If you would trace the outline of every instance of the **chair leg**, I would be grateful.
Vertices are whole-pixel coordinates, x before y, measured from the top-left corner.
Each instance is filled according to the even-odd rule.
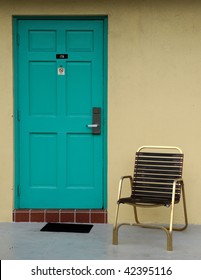
[[[171,206],[170,221],[170,222],[167,234],[167,249],[168,251],[172,251],[173,249],[173,239],[172,235],[173,227],[174,211],[174,202]]]
[[[174,205],[175,207],[174,200],[171,206],[170,222],[169,229],[168,227],[166,228],[167,238],[167,249],[168,251],[172,251],[173,249],[173,230],[177,231],[181,231],[186,229],[188,225],[187,212],[185,196],[184,187],[182,186],[183,201],[184,217],[185,223],[183,227],[179,228],[175,228],[173,227],[174,211]]]
[[[167,234],[167,251],[172,251],[173,249],[172,233],[173,232],[170,233],[169,231]]]
[[[137,211],[137,207],[133,205],[134,215],[134,219],[135,217],[136,224],[140,224],[138,217]]]
[[[187,210],[186,203],[185,194],[184,185],[182,185],[182,192],[183,202],[184,216],[185,223],[184,227],[180,230],[185,230],[187,228],[188,224]]]
[[[119,211],[119,203],[117,203],[116,210],[115,219],[113,227],[113,245],[118,245],[118,230],[117,223]]]
[[[185,194],[184,187],[182,184],[182,190],[183,204],[184,220],[184,225],[181,227],[172,227],[172,230],[175,231],[181,231],[185,230],[188,226],[188,222],[187,211],[186,203]],[[170,229],[169,227],[165,227],[169,230]]]
[[[160,229],[165,231],[167,238],[167,249],[168,251],[172,251],[173,250],[172,237],[172,230],[171,233],[168,226],[168,228],[161,226],[157,226],[145,224],[140,222],[138,218],[137,211],[137,207],[133,205],[134,215],[134,219],[135,217],[136,224],[132,224],[135,226],[140,226],[145,228]],[[173,218],[172,218],[170,222],[173,223]],[[173,213],[172,212],[172,217],[173,217]]]

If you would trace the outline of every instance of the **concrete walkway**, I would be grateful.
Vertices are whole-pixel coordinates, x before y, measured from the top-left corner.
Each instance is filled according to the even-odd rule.
[[[119,245],[112,245],[112,225],[108,224],[95,224],[89,233],[66,233],[44,232],[40,232],[40,229],[46,224],[42,223],[0,223],[0,259],[5,260],[76,260],[124,260],[128,259],[143,260],[201,260],[201,225],[190,225],[184,232],[173,232],[173,243],[174,249],[171,253],[166,250],[166,234],[160,230],[156,230],[125,226],[120,228],[119,233]]]

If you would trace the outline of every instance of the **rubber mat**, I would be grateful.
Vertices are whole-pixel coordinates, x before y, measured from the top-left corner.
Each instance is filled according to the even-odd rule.
[[[94,225],[88,224],[78,224],[60,223],[47,223],[40,231],[57,232],[68,232],[85,233],[89,233],[93,226]]]

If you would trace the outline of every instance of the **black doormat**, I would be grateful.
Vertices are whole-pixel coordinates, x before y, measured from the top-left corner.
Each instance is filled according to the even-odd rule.
[[[57,232],[67,232],[84,233],[89,233],[93,226],[94,225],[88,224],[77,224],[59,223],[47,223],[40,231]]]

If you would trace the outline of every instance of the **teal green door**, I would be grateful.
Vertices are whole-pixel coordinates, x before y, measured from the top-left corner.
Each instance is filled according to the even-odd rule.
[[[77,20],[72,19],[68,20],[18,20],[18,100],[19,144],[19,189],[18,194],[19,208],[103,208],[103,199],[104,137],[104,131],[103,126],[104,122],[103,73],[104,50],[103,43],[103,20]],[[99,123],[94,123],[94,112],[99,114]],[[98,133],[93,135],[93,129]]]

